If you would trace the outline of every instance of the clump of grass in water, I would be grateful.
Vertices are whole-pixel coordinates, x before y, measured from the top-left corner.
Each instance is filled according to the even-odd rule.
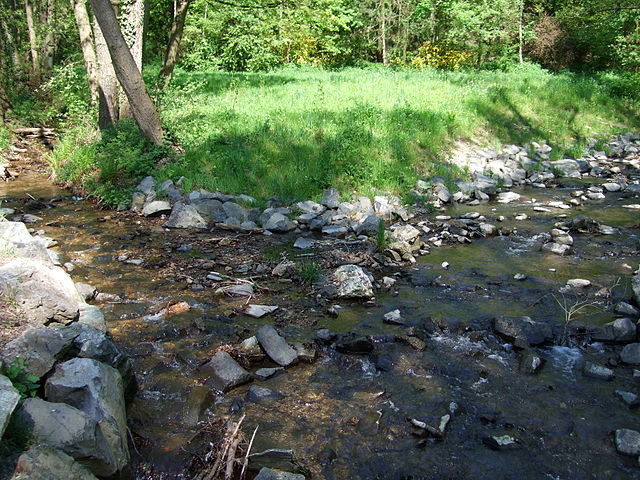
[[[302,281],[306,285],[311,285],[315,283],[319,280],[322,275],[323,271],[322,267],[319,263],[312,261],[297,263],[296,270]]]

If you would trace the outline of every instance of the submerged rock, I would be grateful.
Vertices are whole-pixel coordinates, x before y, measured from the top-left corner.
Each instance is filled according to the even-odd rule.
[[[586,362],[584,366],[583,372],[585,376],[598,379],[607,381],[611,380],[615,377],[615,373],[610,369],[592,362]]]
[[[263,467],[255,478],[255,480],[305,480],[306,477],[304,475]]]
[[[247,392],[245,397],[246,401],[250,402],[259,403],[266,403],[282,399],[283,395],[276,391],[266,388],[252,385]]]
[[[495,332],[505,337],[510,341],[523,341],[530,345],[536,345],[541,344],[552,339],[552,331],[550,326],[546,323],[534,321],[528,316],[513,317],[505,316],[498,316],[493,319],[493,327]]]

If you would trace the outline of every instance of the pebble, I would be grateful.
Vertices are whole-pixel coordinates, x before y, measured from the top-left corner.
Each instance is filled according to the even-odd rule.
[[[527,279],[528,277],[524,274],[520,273],[516,273],[513,278],[517,281],[523,281]]]

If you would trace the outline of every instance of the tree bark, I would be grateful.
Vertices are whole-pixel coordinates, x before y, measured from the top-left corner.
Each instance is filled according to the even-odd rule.
[[[385,66],[388,64],[387,41],[387,34],[386,30],[387,22],[385,0],[380,0],[379,9],[380,7],[380,15],[381,37],[381,45],[382,61]]]
[[[100,130],[104,130],[112,127],[114,123],[119,120],[119,87],[109,51],[101,29],[94,17],[94,31],[98,77],[99,120],[98,121]]]
[[[519,21],[519,46],[518,50],[519,54],[519,62],[521,65],[524,63],[523,52],[524,37],[523,33],[524,11],[524,0],[521,0],[520,4]]]
[[[55,51],[55,40],[54,36],[55,28],[55,5],[54,0],[47,0],[46,8],[43,12],[44,17],[42,23],[46,28],[43,44],[43,66],[48,75],[53,70],[53,62]]]
[[[34,83],[39,84],[41,78],[40,73],[40,62],[38,48],[37,36],[34,23],[34,13],[33,6],[30,0],[25,0],[25,13],[30,46],[30,51],[32,63],[32,76]]]
[[[78,29],[81,47],[83,55],[90,91],[92,104],[97,104],[99,99],[99,91],[98,70],[96,54],[94,47],[95,45],[89,17],[86,7],[85,0],[70,0]]]
[[[133,115],[144,137],[156,144],[162,143],[163,135],[160,119],[156,108],[146,89],[141,73],[138,68],[120,29],[117,19],[109,0],[90,0],[96,19],[101,29],[113,63],[116,75],[130,103]]]
[[[175,9],[175,13],[170,32],[170,36],[162,67],[159,74],[159,80],[163,89],[167,88],[171,81],[175,65],[177,61],[179,49],[183,35],[186,18],[188,12],[188,8],[192,0],[180,0]]]
[[[144,36],[145,21],[146,17],[146,0],[124,0],[119,3],[120,7],[119,13],[120,27],[124,38],[139,71],[142,72],[142,63]],[[119,114],[120,118],[128,118],[132,117],[132,110],[126,95],[120,94],[120,109]]]

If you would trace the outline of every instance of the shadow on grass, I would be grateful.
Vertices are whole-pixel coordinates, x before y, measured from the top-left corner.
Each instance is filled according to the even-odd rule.
[[[216,72],[192,72],[178,71],[172,80],[171,89],[190,89],[191,93],[203,94],[220,95],[227,91],[236,89],[240,87],[245,88],[260,88],[285,85],[306,80],[291,76],[276,74],[252,73]]]
[[[237,131],[230,125],[223,133],[206,136],[174,164],[167,166],[165,173],[170,177],[185,176],[190,188],[203,188],[235,193],[249,193],[265,199],[274,194],[286,200],[317,198],[326,187],[372,193],[376,188],[399,193],[413,188],[419,173],[426,174],[437,154],[445,150],[455,134],[456,126],[454,115],[403,107],[387,110],[360,104],[341,112],[318,110],[306,113],[304,122],[283,118],[247,130]],[[214,123],[225,124],[225,119],[219,118]]]
[[[500,87],[492,87],[484,98],[473,98],[469,103],[471,109],[486,121],[486,128],[502,142],[522,145],[533,140],[545,140],[554,150],[556,155],[568,153],[580,154],[589,137],[610,131],[624,125],[628,128],[637,128],[640,124],[637,114],[628,98],[612,95],[609,86],[591,78],[576,75],[569,79],[551,78],[538,86],[526,82],[517,90]],[[597,125],[578,118],[592,116],[597,109],[601,109],[601,116],[608,120]],[[537,97],[533,102],[531,96]]]

